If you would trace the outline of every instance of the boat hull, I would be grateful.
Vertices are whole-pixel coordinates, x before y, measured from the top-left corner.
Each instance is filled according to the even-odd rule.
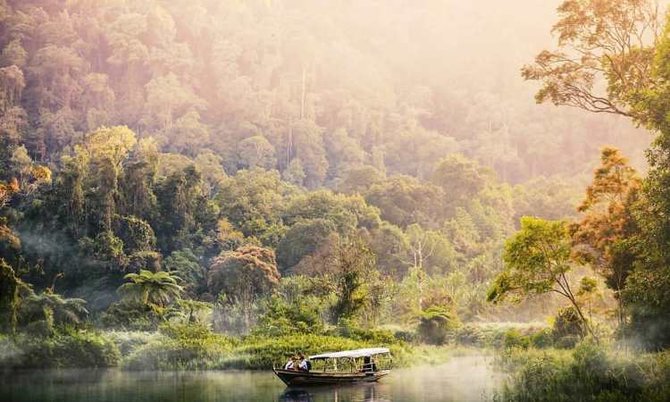
[[[372,373],[335,373],[313,372],[309,372],[290,370],[275,369],[274,372],[285,384],[290,386],[301,385],[319,385],[342,384],[348,384],[366,382],[376,382],[381,378],[389,374],[389,370],[382,370]]]

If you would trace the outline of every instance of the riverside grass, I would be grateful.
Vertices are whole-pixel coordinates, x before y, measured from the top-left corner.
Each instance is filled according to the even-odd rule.
[[[511,374],[502,388],[494,397],[499,401],[558,401],[670,401],[670,352],[654,353],[642,353],[621,351],[609,347],[597,345],[587,341],[570,350],[560,349],[543,349],[545,350],[513,348],[502,351],[495,359],[496,366],[503,371]]]
[[[391,348],[395,367],[422,364],[440,364],[455,354],[469,353],[473,350],[490,349],[505,344],[505,334],[511,330],[507,326],[474,328],[467,326],[453,336],[448,345],[437,346],[421,345],[412,342],[412,335],[406,340],[390,329],[365,330],[351,327],[333,328],[324,334],[285,334],[281,335],[257,334],[240,338],[230,337],[216,333],[201,325],[171,324],[161,326],[160,331],[129,331],[73,330],[42,337],[35,337],[27,340],[25,334],[14,336],[0,336],[0,368],[120,367],[125,370],[252,369],[257,370],[268,369],[274,363],[282,362],[289,356],[299,352],[309,355],[323,352],[377,346],[387,346]],[[72,356],[84,356],[80,361]]]
[[[271,338],[253,337],[232,341],[224,337],[203,341],[185,343],[173,338],[150,342],[137,348],[121,361],[121,368],[128,370],[162,370],[185,369],[240,369],[265,370],[278,363],[282,363],[286,358],[299,352],[309,355],[325,351],[333,351],[376,346],[369,342],[333,336],[317,335],[296,335]],[[390,346],[400,365],[406,361],[411,348],[398,343]]]

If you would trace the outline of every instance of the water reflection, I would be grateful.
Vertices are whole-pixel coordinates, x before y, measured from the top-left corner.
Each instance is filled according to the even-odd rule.
[[[346,401],[357,402],[386,402],[391,400],[388,394],[385,394],[383,384],[371,384],[367,383],[365,384],[313,387],[303,388],[287,388],[279,397],[279,402],[319,402],[324,401],[342,402]]]
[[[0,374],[0,401],[89,402],[125,402],[142,401],[189,402],[269,401],[294,402],[338,402],[437,401],[441,402],[490,400],[493,392],[498,383],[497,374],[491,369],[490,358],[478,356],[454,357],[449,363],[438,366],[422,367],[395,370],[380,383],[301,388],[288,388],[269,371],[199,371],[163,372],[127,372],[115,369],[109,370],[55,370],[14,372]]]

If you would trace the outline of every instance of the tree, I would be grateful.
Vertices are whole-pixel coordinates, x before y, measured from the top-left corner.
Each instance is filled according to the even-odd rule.
[[[660,20],[657,6],[651,0],[566,0],[558,7],[559,19],[552,32],[558,33],[558,51],[543,51],[535,58],[535,64],[526,66],[521,70],[524,79],[542,81],[542,87],[535,97],[538,102],[550,101],[557,105],[574,106],[591,112],[617,114],[638,119],[644,118],[646,112],[636,107],[643,97],[644,90],[652,86],[652,65],[655,47],[660,35]]]
[[[336,323],[343,319],[350,319],[363,308],[370,299],[369,288],[371,275],[375,268],[375,255],[362,239],[355,237],[342,239],[337,245],[326,264],[327,268],[326,274],[332,284],[337,300],[332,309],[333,319]]]
[[[60,327],[68,325],[78,325],[88,315],[88,311],[85,307],[86,301],[79,298],[64,298],[48,289],[39,294],[32,294],[24,299],[21,306],[21,313],[22,321],[29,323],[37,321],[45,322],[47,333],[51,334],[55,326]]]
[[[282,273],[290,272],[293,267],[300,263],[303,258],[310,255],[319,249],[326,241],[329,236],[336,232],[336,228],[334,223],[325,219],[307,219],[299,221],[292,226],[282,238],[277,247],[277,261]]]
[[[492,174],[481,167],[474,161],[468,159],[462,155],[455,154],[442,159],[437,165],[433,174],[432,182],[440,187],[444,190],[446,203],[453,214],[453,210],[457,207],[468,203],[484,189]]]
[[[150,307],[153,310],[159,310],[167,305],[172,301],[180,298],[184,289],[178,284],[179,278],[166,271],[153,272],[141,269],[139,273],[135,273],[125,274],[124,279],[128,281],[120,286],[118,290],[128,302]]]
[[[270,169],[276,166],[275,150],[271,143],[264,137],[260,135],[256,135],[245,139],[238,143],[238,147],[239,163],[242,168],[251,168],[258,167],[266,169]]]
[[[443,220],[441,204],[445,196],[442,189],[429,183],[422,182],[415,178],[408,176],[393,176],[385,181],[372,186],[365,196],[366,202],[379,208],[383,219],[403,228],[413,223],[417,223],[427,227],[433,227],[440,224]]]
[[[670,282],[668,268],[670,264],[670,222],[666,217],[670,211],[668,188],[670,188],[670,128],[668,114],[670,110],[668,77],[670,79],[670,41],[667,34],[670,24],[666,23],[663,35],[658,34],[660,25],[656,6],[649,0],[601,1],[572,1],[565,1],[559,9],[561,18],[555,28],[559,33],[559,52],[543,52],[537,57],[535,65],[524,67],[524,78],[543,81],[543,86],[536,96],[537,101],[551,100],[554,104],[574,106],[596,113],[613,113],[629,117],[655,131],[657,136],[647,154],[650,170],[642,186],[642,196],[634,211],[635,219],[639,228],[639,234],[620,241],[611,250],[624,266],[634,265],[633,272],[628,276],[622,294],[630,306],[631,327],[649,347],[664,347],[670,344],[667,325]],[[602,92],[597,92],[603,79],[607,84]],[[633,258],[631,249],[640,253]]]
[[[250,245],[245,245],[234,251],[224,252],[214,259],[209,271],[207,281],[211,294],[224,293],[229,301],[239,303],[242,309],[246,329],[250,328],[253,304],[261,297],[269,295],[279,283],[280,275],[276,265],[275,254],[271,249]]]
[[[225,180],[218,195],[217,200],[220,206],[222,215],[247,237],[254,236],[258,238],[266,245],[276,245],[284,229],[278,213],[282,210],[281,206],[289,195],[293,193],[294,189],[281,180],[278,171],[266,171],[259,169],[237,171],[236,175]]]
[[[374,185],[383,181],[384,177],[383,173],[371,166],[364,166],[362,167],[348,169],[342,180],[338,186],[338,191],[349,194],[354,193],[364,194]]]
[[[184,291],[191,297],[196,297],[207,291],[206,274],[206,270],[200,264],[198,257],[190,249],[174,250],[165,260],[164,266],[166,270],[172,274],[180,278],[183,282]]]
[[[28,290],[30,289],[16,274],[13,268],[2,259],[0,259],[0,329],[4,332],[13,332],[16,328],[21,299],[21,290]]]
[[[581,220],[571,225],[570,229],[577,255],[583,260],[591,264],[597,272],[604,276],[607,284],[614,292],[619,304],[619,320],[621,326],[625,323],[624,301],[621,293],[625,286],[626,280],[633,269],[633,263],[636,258],[636,253],[630,240],[639,232],[633,215],[634,205],[638,198],[641,187],[641,180],[634,169],[630,167],[626,158],[615,148],[605,147],[601,153],[601,166],[595,170],[593,182],[587,189],[585,198],[578,209],[583,214]]]
[[[379,226],[380,219],[377,209],[367,204],[363,197],[356,195],[349,196],[325,190],[319,190],[302,194],[292,198],[281,215],[285,224],[290,225],[305,219],[324,219],[331,222],[340,234],[349,234],[359,227],[372,228]]]
[[[584,325],[594,335],[577,299],[577,295],[572,291],[568,274],[572,268],[571,253],[571,244],[567,224],[561,221],[548,221],[531,217],[524,217],[521,221],[521,229],[506,242],[503,258],[505,263],[505,268],[495,279],[488,293],[487,298],[490,302],[497,303],[509,297],[513,297],[516,302],[527,296],[554,292],[567,299],[577,312]]]
[[[417,331],[424,342],[431,344],[441,345],[445,342],[448,334],[460,326],[460,321],[456,313],[449,308],[440,306],[431,306],[419,315],[419,323]]]

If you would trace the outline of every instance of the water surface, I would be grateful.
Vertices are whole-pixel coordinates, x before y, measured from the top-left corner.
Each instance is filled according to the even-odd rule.
[[[248,371],[192,371],[170,372],[127,372],[116,369],[100,370],[51,370],[29,371],[0,375],[0,401],[97,402],[163,401],[167,402],[216,401],[346,402],[419,401],[473,401],[490,400],[495,389],[500,383],[500,375],[492,370],[489,358],[478,356],[453,357],[447,364],[395,370],[379,383],[332,387],[288,388],[270,372]]]

